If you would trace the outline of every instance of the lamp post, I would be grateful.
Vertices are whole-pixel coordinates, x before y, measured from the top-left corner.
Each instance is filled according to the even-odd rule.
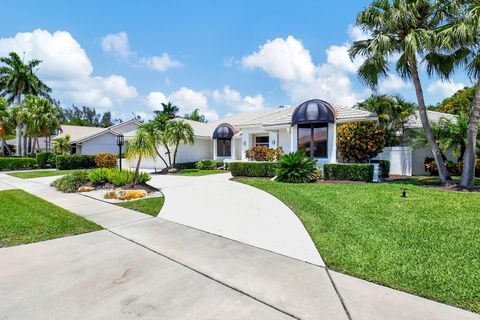
[[[118,136],[117,134],[117,144],[119,147],[119,169],[121,172],[122,168],[122,147],[124,144],[124,138],[123,134],[119,134]]]

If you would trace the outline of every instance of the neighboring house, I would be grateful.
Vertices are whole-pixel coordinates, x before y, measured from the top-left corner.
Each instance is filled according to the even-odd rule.
[[[196,139],[193,145],[180,145],[177,162],[190,162],[208,159],[231,161],[246,161],[245,154],[246,150],[255,146],[266,146],[272,148],[281,147],[286,154],[300,149],[316,159],[320,167],[327,163],[333,163],[337,161],[336,139],[336,130],[338,125],[348,122],[372,120],[370,121],[378,121],[377,116],[373,113],[366,111],[342,107],[335,107],[325,101],[315,99],[307,101],[295,108],[286,108],[268,109],[241,113],[212,123],[201,123],[188,120],[183,120],[192,125]],[[160,169],[164,167],[160,159],[147,159],[142,161],[142,167]],[[127,139],[132,138],[135,132],[130,132],[124,135]],[[167,153],[161,147],[159,151],[162,155]],[[129,165],[133,166],[135,159]]]
[[[116,138],[118,135],[127,133],[137,129],[141,123],[134,119],[132,119],[127,121],[116,124],[107,128],[94,128],[101,130],[96,130],[90,134],[79,137],[71,137],[72,154],[73,153],[89,155],[94,155],[101,152],[104,152],[117,154],[119,150],[116,142]],[[123,146],[123,150],[126,150],[127,143]],[[86,127],[92,129],[91,127]]]

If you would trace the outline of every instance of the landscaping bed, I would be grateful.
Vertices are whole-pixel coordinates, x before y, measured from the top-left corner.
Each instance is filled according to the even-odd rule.
[[[5,191],[0,191],[0,247],[5,247],[47,240],[89,232],[103,229],[94,223],[22,190],[7,190]]]
[[[407,292],[476,312],[480,312],[480,292],[477,287],[480,282],[480,243],[477,238],[480,231],[480,217],[479,213],[480,193],[452,192],[423,187],[417,179],[412,179],[414,183],[407,182],[343,184],[291,184],[275,182],[264,179],[241,179],[243,183],[259,188],[272,194],[289,206],[301,220],[327,265],[331,269]],[[408,189],[406,198],[401,197],[404,186]]]

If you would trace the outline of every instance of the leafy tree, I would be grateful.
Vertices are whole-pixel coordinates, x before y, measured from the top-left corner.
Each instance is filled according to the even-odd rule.
[[[70,137],[68,134],[62,137],[58,137],[53,139],[54,144],[53,149],[54,152],[57,153],[69,153],[70,151]]]
[[[388,76],[390,69],[390,60],[396,59],[395,68],[398,74],[404,79],[413,81],[417,99],[419,113],[423,128],[438,167],[441,184],[448,184],[451,180],[450,175],[441,158],[441,152],[435,141],[429,121],[421,82],[419,74],[419,65],[423,60],[429,47],[436,44],[436,30],[444,20],[446,15],[452,8],[455,1],[411,0],[375,0],[372,4],[358,14],[356,24],[370,35],[366,40],[355,41],[350,49],[351,58],[362,56],[365,60],[358,70],[358,75],[363,82],[376,90],[380,78],[384,78]]]
[[[197,108],[189,114],[185,114],[184,117],[184,119],[188,119],[194,121],[205,123],[207,122],[205,115],[200,114],[200,110]]]
[[[84,106],[80,108],[74,105],[70,108],[62,108],[60,117],[63,124],[81,126],[106,127],[113,125],[121,121],[118,119],[113,120],[110,111],[103,113],[98,113],[94,107],[88,107]]]
[[[34,59],[25,64],[16,52],[11,52],[8,57],[0,57],[0,63],[4,64],[0,68],[0,96],[5,97],[10,105],[15,104],[20,105],[22,101],[22,97],[29,94],[40,96],[52,101],[50,94],[52,90],[36,76],[36,69],[42,61]],[[26,124],[25,113],[15,113],[16,131],[16,155],[26,155]]]
[[[5,141],[5,137],[10,128],[10,116],[8,108],[8,104],[7,100],[1,97],[0,98],[0,155],[4,153],[4,149],[8,148],[8,147]]]
[[[169,120],[176,118],[179,111],[179,108],[170,102],[167,103],[162,103],[162,111],[155,111],[153,112],[157,115],[160,114],[164,114],[167,118]]]
[[[465,115],[469,115],[472,107],[474,94],[477,88],[473,87],[468,87],[458,91],[451,96],[445,99],[437,106],[436,111],[457,115],[461,115],[461,114]]]
[[[128,142],[126,153],[126,158],[130,160],[130,159],[137,158],[137,163],[135,171],[135,176],[134,180],[137,185],[139,182],[139,171],[141,162],[143,158],[155,158],[156,154],[156,146],[152,140],[149,135],[143,128],[139,128],[136,133],[134,138]]]
[[[176,162],[178,150],[180,143],[187,144],[193,144],[195,141],[195,137],[193,129],[190,124],[187,123],[182,120],[172,120],[167,123],[165,130],[165,134],[166,140],[173,148],[173,162],[171,162],[171,165],[174,165]]]
[[[386,95],[373,95],[364,101],[357,104],[356,108],[364,109],[377,114],[379,119],[379,123],[384,127],[386,142],[386,146],[395,146],[402,143],[401,139],[403,136],[404,125],[410,115],[412,115],[416,107],[415,104],[407,102],[402,98],[398,96],[394,97]]]
[[[377,125],[372,121],[363,121],[359,122],[352,122],[343,124],[337,128],[337,147],[340,154],[343,159],[348,162],[363,163],[367,163],[381,152],[385,146],[386,142],[383,127]]]

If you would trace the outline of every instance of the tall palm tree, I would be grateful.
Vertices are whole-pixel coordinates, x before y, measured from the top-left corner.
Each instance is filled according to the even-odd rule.
[[[138,183],[140,165],[143,158],[155,158],[156,154],[156,147],[149,135],[143,128],[139,128],[136,133],[134,138],[128,142],[126,153],[126,158],[128,159],[137,158],[137,163],[135,171],[135,183]]]
[[[197,108],[189,114],[185,114],[184,119],[188,119],[194,121],[205,123],[207,122],[205,115],[200,114],[200,110]]]
[[[380,78],[388,77],[390,69],[390,60],[396,59],[395,69],[403,79],[412,80],[415,88],[420,118],[427,139],[438,167],[440,182],[445,185],[451,181],[450,175],[441,158],[441,152],[435,140],[427,114],[425,101],[419,73],[419,58],[424,57],[429,46],[434,45],[436,35],[434,31],[444,19],[446,13],[456,1],[410,0],[375,0],[371,5],[358,14],[356,24],[369,34],[369,39],[354,42],[350,50],[351,57],[363,56],[365,60],[358,70],[358,75],[363,82],[376,90]]]
[[[469,75],[475,80],[476,86],[470,111],[466,141],[466,148],[463,160],[463,167],[460,185],[471,190],[474,186],[477,144],[478,138],[478,131],[480,116],[480,2],[473,0],[464,0],[459,13],[450,18],[450,23],[438,30],[438,50],[433,52],[427,57],[430,63],[429,71],[441,74],[444,78],[448,79],[453,72],[461,66],[465,65]]]
[[[70,135],[66,135],[62,137],[58,137],[53,139],[54,144],[53,148],[53,152],[58,153],[68,153],[70,150]]]
[[[166,103],[162,103],[162,109],[161,113],[163,113],[167,118],[169,120],[176,118],[179,111],[179,108],[170,102]]]
[[[26,155],[26,139],[23,139],[24,135],[23,133],[25,128],[28,121],[28,112],[26,108],[22,105],[15,105],[10,107],[10,119],[15,126],[16,136],[16,156],[22,156]]]
[[[5,137],[10,128],[10,116],[8,108],[8,104],[7,100],[1,97],[0,98],[0,154],[4,154],[4,149],[8,149],[8,147],[5,141]]]
[[[52,101],[50,94],[52,90],[43,82],[36,75],[37,68],[42,61],[35,59],[31,60],[26,63],[22,60],[18,54],[11,51],[8,57],[0,57],[0,63],[4,64],[0,68],[0,96],[6,97],[10,105],[15,104],[20,105],[22,101],[22,97],[28,94],[32,94],[37,96],[41,96]],[[26,129],[25,122],[21,123],[17,123],[16,134],[17,132],[17,155],[26,155],[26,137],[26,133],[24,129]],[[23,133],[23,141],[22,138],[22,133]]]
[[[182,120],[168,121],[165,131],[165,134],[168,140],[168,143],[173,146],[174,153],[173,154],[173,162],[170,164],[173,165],[176,163],[177,156],[180,143],[187,144],[193,144],[195,140],[195,137],[193,129],[191,125]]]
[[[164,139],[164,133],[155,121],[150,121],[146,123],[141,125],[140,128],[141,128],[147,132],[150,138],[156,147],[155,150],[157,155],[162,161],[165,165],[167,167],[169,167],[169,165],[165,159],[160,153],[157,147],[159,145],[165,146]]]
[[[28,94],[25,98],[23,103],[27,109],[28,113],[28,134],[33,138],[32,153],[35,151],[35,146],[39,147],[39,143],[38,138],[51,136],[53,133],[61,128],[59,117],[60,112],[59,108],[54,106],[49,100]]]

